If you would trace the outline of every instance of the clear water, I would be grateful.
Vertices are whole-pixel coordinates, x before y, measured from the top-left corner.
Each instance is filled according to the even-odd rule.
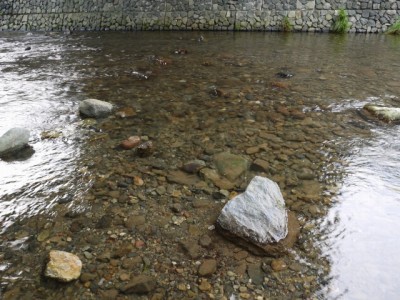
[[[162,156],[172,164],[191,157],[187,151],[194,151],[189,144],[200,126],[204,134],[237,146],[242,150],[248,145],[241,146],[241,129],[269,127],[269,121],[257,117],[257,110],[280,107],[300,109],[319,125],[308,131],[307,147],[321,153],[320,161],[312,162],[319,166],[320,181],[325,184],[329,201],[320,217],[310,217],[306,211],[297,212],[320,226],[311,234],[316,248],[320,249],[320,257],[328,262],[328,276],[318,278],[321,290],[315,291],[315,297],[337,299],[396,299],[400,284],[397,274],[400,262],[397,250],[400,245],[397,232],[400,224],[400,179],[398,151],[399,126],[364,120],[359,113],[366,103],[398,106],[400,102],[400,87],[399,38],[380,35],[344,35],[253,33],[201,33],[205,39],[199,43],[200,32],[151,32],[127,33],[83,33],[47,35],[43,34],[0,33],[0,135],[12,127],[23,127],[31,129],[30,143],[35,151],[31,157],[15,161],[0,161],[0,218],[3,234],[8,234],[8,228],[19,220],[41,214],[57,215],[59,207],[57,202],[67,196],[78,200],[91,184],[86,166],[93,157],[86,139],[87,135],[77,111],[79,100],[95,98],[112,102],[119,107],[133,106],[140,117],[143,132],[156,136],[164,135],[170,139],[164,146],[167,154],[171,143],[179,145],[173,154]],[[283,137],[288,134],[297,134],[303,127],[295,120],[283,117],[271,133]],[[231,96],[221,101],[209,96],[217,87]],[[61,137],[54,139],[41,139],[41,132],[51,130],[61,132]],[[291,79],[278,79],[276,73],[283,70],[294,73]],[[166,67],[159,65],[154,57],[172,61]],[[105,147],[92,153],[106,156],[110,148]],[[176,49],[187,49],[188,55],[174,55]],[[136,76],[136,72],[150,76],[148,81]],[[298,152],[297,146],[291,149],[292,142],[287,144],[288,151]],[[284,168],[290,171],[294,167],[289,160]],[[288,86],[281,88],[277,82]]]

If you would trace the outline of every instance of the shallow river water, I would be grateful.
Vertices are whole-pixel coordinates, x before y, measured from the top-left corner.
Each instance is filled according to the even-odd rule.
[[[16,159],[0,160],[0,257],[1,295],[6,299],[137,299],[224,299],[396,299],[400,288],[397,272],[400,266],[398,229],[400,224],[399,126],[376,120],[363,111],[366,103],[398,107],[400,103],[400,38],[381,35],[344,35],[316,34],[180,32],[94,33],[0,33],[0,136],[11,127],[25,127],[31,131],[30,144],[35,152]],[[211,227],[227,199],[243,190],[254,175],[268,176],[279,184],[289,209],[295,212],[301,224],[300,236],[294,248],[281,259],[255,256],[223,238]],[[226,151],[242,155],[252,166],[231,190],[221,190],[206,177],[175,172],[184,164],[195,159],[203,160],[208,167],[214,168],[214,154]],[[61,285],[41,276],[50,248],[76,253],[83,261],[83,275],[79,281]],[[78,112],[79,100],[94,98],[114,103],[116,113],[103,120],[82,119]],[[146,296],[131,295],[122,288],[131,278],[145,273],[156,278],[156,287]],[[154,143],[154,152],[143,158],[132,150],[123,152],[117,145],[132,134]],[[215,259],[218,268],[205,279],[196,272],[203,259]],[[257,159],[264,162],[263,167],[253,167]]]

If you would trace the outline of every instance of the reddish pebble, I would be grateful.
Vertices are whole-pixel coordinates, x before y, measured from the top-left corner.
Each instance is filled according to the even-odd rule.
[[[142,241],[140,240],[136,240],[138,241],[135,241],[135,247],[139,249],[144,247],[145,245],[146,244]]]
[[[134,148],[140,144],[141,140],[139,136],[132,136],[127,139],[121,142],[121,147],[124,149],[128,150]]]

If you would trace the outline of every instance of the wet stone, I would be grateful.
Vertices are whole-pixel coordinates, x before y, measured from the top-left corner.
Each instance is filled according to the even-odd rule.
[[[200,182],[200,178],[197,176],[193,174],[188,174],[184,172],[178,170],[176,171],[170,171],[167,177],[167,180],[172,183],[176,183],[188,186],[191,186],[195,185]]]
[[[212,241],[212,239],[207,235],[203,235],[199,240],[199,244],[204,247],[207,248],[211,245]]]
[[[147,275],[140,275],[133,278],[125,285],[120,289],[120,291],[126,294],[147,294],[153,291],[156,287],[157,283],[155,278]]]
[[[107,116],[111,114],[113,108],[112,104],[107,102],[95,99],[87,99],[79,103],[79,110],[81,114],[87,117],[96,118],[102,118]]]
[[[186,163],[182,166],[182,170],[188,173],[193,174],[197,173],[200,170],[206,166],[206,164],[204,161],[200,160],[194,160]]]
[[[141,144],[137,147],[137,154],[141,157],[147,157],[151,155],[154,151],[154,146],[152,141],[148,141]]]
[[[247,268],[247,271],[249,276],[252,280],[252,284],[253,283],[257,285],[261,285],[264,281],[264,277],[265,275],[262,269],[261,268],[261,264],[259,263],[255,263],[253,264],[249,264]]]
[[[222,152],[214,156],[214,160],[217,168],[220,175],[226,177],[229,181],[234,181],[246,171],[248,167],[248,160],[243,157],[239,155],[232,154],[228,152]]]
[[[198,274],[201,276],[210,276],[217,271],[217,261],[213,259],[209,259],[204,261],[203,261],[201,265],[199,267]]]
[[[268,161],[261,159],[255,159],[251,165],[250,169],[254,171],[261,172],[268,172],[270,164]]]
[[[210,291],[212,287],[210,283],[205,279],[203,279],[205,278],[201,279],[201,281],[199,285],[199,289],[204,292],[209,291]]]
[[[273,270],[274,271],[278,272],[287,269],[287,265],[283,259],[273,259],[271,263],[271,267]]]
[[[45,272],[45,276],[51,278],[56,279],[62,282],[68,282],[77,279],[81,275],[82,263],[80,259],[76,255],[63,251],[52,250],[49,254],[49,261],[46,268]]]
[[[189,241],[184,241],[180,243],[183,249],[190,258],[195,259],[200,257],[201,255],[201,248],[197,243],[197,241],[193,240],[187,240]]]
[[[132,136],[127,139],[122,141],[120,145],[123,149],[127,150],[132,149],[139,145],[141,142],[141,138],[138,136]]]
[[[224,207],[218,219],[218,225],[227,231],[257,245],[264,245],[270,243],[277,243],[287,235],[287,214],[285,208],[285,203],[278,185],[274,182],[264,177],[255,176],[252,180],[244,193],[239,195],[227,203]]]
[[[99,290],[98,294],[100,299],[105,300],[112,300],[117,299],[117,297],[119,293],[119,291],[115,289],[110,289],[108,290]]]

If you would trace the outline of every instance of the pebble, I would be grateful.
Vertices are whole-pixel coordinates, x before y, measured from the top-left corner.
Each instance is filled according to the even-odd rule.
[[[141,144],[137,147],[137,154],[141,157],[147,157],[151,155],[154,151],[154,145],[152,141],[148,141]]]
[[[199,265],[198,274],[201,276],[210,276],[217,271],[217,261],[213,259],[206,259],[208,260],[204,260],[200,266]]]
[[[273,259],[271,263],[271,267],[274,271],[278,272],[287,269],[287,265],[283,259]]]
[[[204,279],[200,279],[199,289],[204,292],[206,291],[210,291],[212,287],[210,283],[205,279],[203,278]]]
[[[147,294],[153,291],[155,288],[157,284],[156,280],[154,277],[146,275],[138,275],[131,279],[127,284],[122,287],[121,287],[120,291],[126,294],[131,294],[133,293],[138,294]]]

